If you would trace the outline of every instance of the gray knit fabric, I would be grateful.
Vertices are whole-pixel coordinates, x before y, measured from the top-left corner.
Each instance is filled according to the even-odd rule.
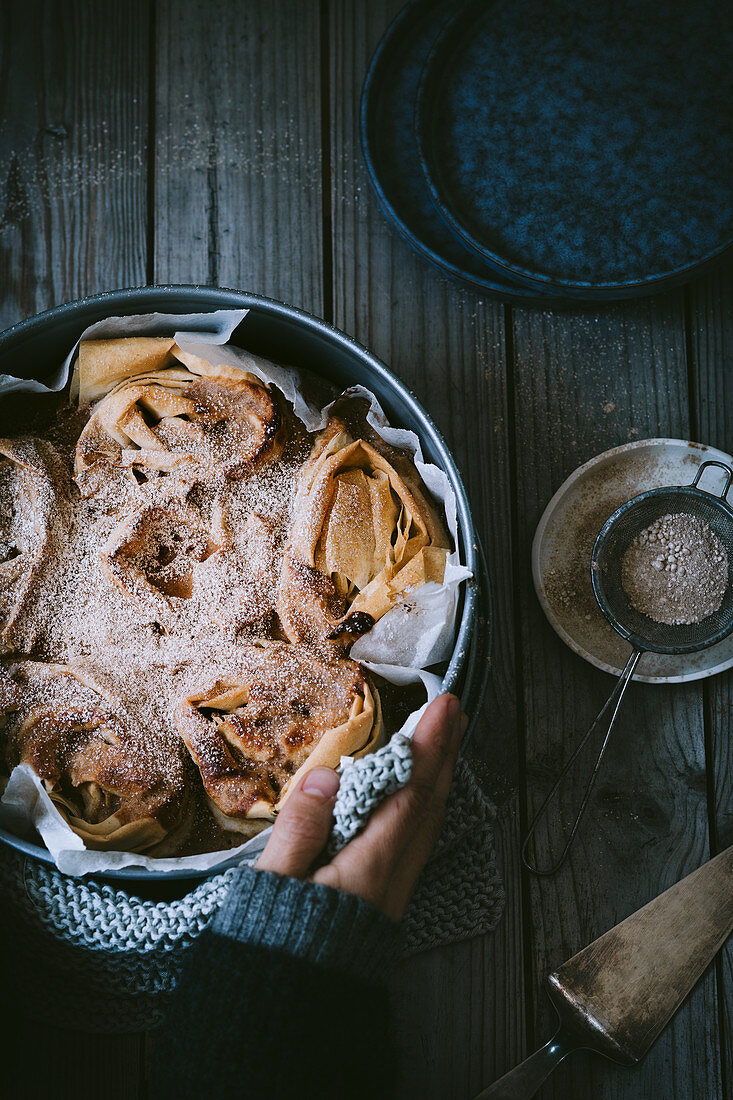
[[[245,939],[248,946],[278,950],[325,967],[345,969],[359,979],[371,979],[380,974],[399,954],[399,926],[357,896],[343,893],[326,886],[302,881],[247,867],[238,871],[227,903],[218,910],[210,925],[213,932],[239,940]]]
[[[496,861],[494,838],[495,808],[480,787],[470,766],[463,760],[459,760],[448,799],[445,823],[435,849],[422,874],[403,921],[403,933],[408,953],[414,953],[445,944],[471,938],[493,930],[501,918],[505,902],[505,894]]]
[[[269,874],[231,869],[208,879],[181,898],[167,903],[147,901],[89,879],[71,879],[52,867],[5,850],[0,857],[1,920],[15,947],[12,954],[26,1011],[39,1020],[65,1020],[67,1025],[95,1031],[147,1030],[161,1021],[187,951],[220,910],[223,921],[231,905],[241,920],[242,906],[253,905],[271,928],[261,934],[276,935],[283,944],[297,934],[293,920],[316,919],[319,911],[318,886],[285,880],[274,894]],[[466,762],[459,761],[449,798],[445,825],[433,856],[426,867],[403,922],[402,953],[408,954],[491,931],[500,918],[504,897],[495,861],[493,838],[494,809],[481,790]],[[340,846],[358,832],[379,800],[408,780],[410,753],[398,742],[370,758],[355,762],[342,778],[343,791],[335,815],[335,846]],[[370,958],[366,915],[361,909],[356,928],[365,939],[364,959]],[[235,879],[242,896],[219,910]]]
[[[340,850],[364,828],[371,814],[382,801],[407,783],[412,771],[412,749],[410,739],[402,735],[394,735],[386,746],[367,756],[353,761],[344,768],[334,809],[334,822],[327,850],[327,855],[333,855]]]

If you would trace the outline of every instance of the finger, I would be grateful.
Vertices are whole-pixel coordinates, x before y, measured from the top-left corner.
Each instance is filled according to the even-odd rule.
[[[461,711],[453,731],[453,736],[440,773],[434,785],[434,799],[443,806],[447,800],[461,743],[469,722],[468,716]]]
[[[452,737],[439,774],[433,785],[430,802],[419,816],[415,810],[415,826],[408,831],[406,839],[392,861],[391,872],[384,894],[385,898],[384,911],[395,920],[401,919],[421,873],[436,843],[444,822],[446,805],[461,739],[468,723],[467,717],[461,713],[454,726]]]
[[[460,743],[461,715],[459,701],[452,695],[438,696],[426,710],[415,731],[412,743],[412,774],[406,786],[387,799],[373,814],[365,830],[343,852],[359,847],[383,847],[393,854],[393,864],[415,831],[423,832],[433,824],[432,819],[441,809],[435,797],[445,799],[450,780],[442,777],[446,764],[451,774]]]
[[[339,785],[339,775],[330,768],[317,767],[307,772],[303,780],[288,798],[278,816],[267,844],[257,862],[256,868],[298,878],[306,877],[313,863],[325,846],[333,820],[333,809]]]
[[[460,740],[462,725],[458,700],[451,696],[441,696],[428,707],[416,729],[413,741],[413,773],[406,787],[386,800],[372,816],[364,832],[348,844],[328,865],[317,872],[315,879],[357,894],[384,908],[396,869],[403,865],[403,853],[414,846],[417,838],[421,838],[411,862],[403,866],[418,867],[409,876],[411,884],[427,858],[440,829],[443,809]]]
[[[453,778],[456,757],[451,754],[446,759],[435,789],[436,812],[432,819],[434,828],[432,832],[426,829],[418,832],[412,843],[403,848],[402,855],[393,872],[389,890],[389,904],[395,919],[400,919],[404,912],[417,884],[419,878],[437,841],[444,822],[448,796]],[[468,724],[467,715],[461,715],[456,743],[458,747]]]

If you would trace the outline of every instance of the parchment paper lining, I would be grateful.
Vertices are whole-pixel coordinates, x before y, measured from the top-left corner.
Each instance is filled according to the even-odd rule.
[[[400,731],[411,736],[425,707],[439,694],[441,679],[426,668],[448,658],[453,644],[460,583],[473,574],[460,562],[457,535],[456,498],[446,474],[435,465],[425,462],[418,437],[411,431],[391,427],[373,392],[361,386],[352,386],[344,394],[369,401],[368,422],[387,444],[413,453],[415,465],[429,491],[444,506],[447,525],[456,549],[448,555],[443,584],[427,583],[389,611],[351,649],[350,656],[371,671],[398,686],[422,682],[427,698],[424,705],[408,716]],[[309,431],[317,431],[325,427],[332,404],[318,410],[301,392],[299,373],[226,343],[247,314],[248,310],[223,310],[210,313],[186,315],[150,314],[108,318],[85,329],[49,385],[0,374],[0,396],[17,392],[40,393],[60,392],[66,386],[80,340],[139,335],[168,335],[173,331],[177,344],[215,365],[226,364],[246,370],[279,389]],[[126,867],[138,867],[156,872],[219,869],[247,860],[252,862],[266,844],[270,829],[230,851],[174,858],[153,858],[135,853],[90,851],[62,817],[30,765],[19,765],[13,770],[0,803],[0,825],[19,835],[27,835],[37,828],[59,871],[72,875],[97,874]],[[350,758],[341,759],[342,768]]]

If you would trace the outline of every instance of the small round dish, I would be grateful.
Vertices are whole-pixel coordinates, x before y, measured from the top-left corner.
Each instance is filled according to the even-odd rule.
[[[360,123],[362,147],[370,181],[381,207],[389,222],[420,256],[441,271],[479,291],[523,304],[550,301],[543,293],[516,286],[502,279],[457,237],[438,212],[428,191],[418,158],[413,123],[415,99],[418,83],[427,53],[446,20],[455,12],[455,0],[413,0],[398,15],[384,34],[371,61],[362,90]]]
[[[508,0],[481,1],[459,11],[432,44],[419,81],[415,125],[418,154],[429,190],[447,225],[501,280],[556,297],[589,301],[631,297],[656,292],[689,279],[733,244],[733,199],[730,169],[733,129],[720,120],[729,119],[733,72],[728,61],[733,45],[733,27],[720,1],[698,6],[671,0],[661,18],[659,5],[649,0],[626,6],[595,0],[582,5],[561,0],[528,0],[519,6]]]
[[[574,471],[553,496],[540,519],[532,545],[532,573],[537,596],[549,622],[560,638],[575,652],[595,666],[618,677],[628,659],[628,644],[613,630],[596,603],[591,584],[590,563],[594,540],[608,518],[625,500],[653,488],[691,483],[698,467],[709,458],[731,464],[731,456],[706,445],[675,439],[652,439],[633,442],[602,453]],[[677,683],[710,677],[733,666],[733,635],[698,653],[674,655],[647,653],[633,679],[648,683]],[[705,487],[716,492],[718,475],[710,471]]]

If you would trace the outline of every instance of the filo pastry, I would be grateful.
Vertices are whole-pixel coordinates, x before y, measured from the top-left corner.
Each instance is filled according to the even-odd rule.
[[[313,652],[284,642],[264,642],[248,646],[235,675],[230,669],[225,675],[196,686],[177,705],[178,729],[199,771],[213,817],[225,829],[250,834],[253,821],[260,819],[273,820],[297,782],[308,769],[321,765],[337,768],[342,755],[363,756],[380,746],[384,737],[379,695],[357,663],[347,659],[330,661],[320,659]]]
[[[187,501],[173,498],[146,504],[126,517],[112,533],[101,553],[102,566],[117,590],[138,608],[141,622],[156,622],[166,634],[190,630],[195,622],[199,628],[226,627],[234,631],[265,621],[274,612],[277,575],[275,563],[275,537],[270,525],[254,512],[235,529],[225,507],[217,503],[211,516]]]
[[[288,639],[338,651],[346,648],[403,598],[426,582],[442,582],[450,540],[427,498],[411,463],[396,454],[389,459],[365,440],[352,438],[342,421],[333,418],[315,442],[310,458],[301,471],[291,535],[283,557],[277,611]]]
[[[114,473],[133,486],[167,474],[189,483],[245,476],[258,463],[278,456],[282,446],[281,415],[275,397],[269,387],[252,374],[227,365],[216,366],[179,348],[171,339],[131,338],[108,341],[82,341],[75,378],[80,405],[98,400],[78,441],[75,459],[75,479],[83,496],[92,496],[108,486]]]
[[[185,781],[185,757],[174,741],[162,747],[113,700],[103,696],[81,671],[62,664],[22,661],[8,665],[7,671],[18,690],[14,697],[9,691],[0,692],[0,712],[5,726],[7,765],[29,764],[40,778],[52,800],[71,827],[90,849],[141,852],[155,856],[175,853],[190,829],[190,802]]]

